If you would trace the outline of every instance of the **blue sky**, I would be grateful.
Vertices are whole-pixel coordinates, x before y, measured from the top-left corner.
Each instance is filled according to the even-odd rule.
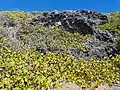
[[[32,11],[42,11],[57,10],[76,10],[81,9],[92,10],[96,10],[102,12],[107,12],[120,11],[120,0],[1,0],[0,3],[0,9],[1,11],[6,10],[17,10]]]

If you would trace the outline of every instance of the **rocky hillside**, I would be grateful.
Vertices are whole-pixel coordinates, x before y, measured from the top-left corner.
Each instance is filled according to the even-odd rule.
[[[41,12],[24,12],[10,11],[0,12],[0,59],[1,59],[0,66],[0,89],[11,90],[13,87],[16,90],[28,90],[28,88],[32,88],[29,90],[38,90],[44,88],[48,89],[50,87],[55,87],[59,86],[60,81],[65,82],[71,82],[77,84],[81,87],[86,88],[91,87],[95,87],[102,83],[107,83],[111,84],[111,83],[120,81],[120,54],[119,56],[120,50],[120,13],[118,12],[108,14],[104,14],[99,12],[93,11],[78,10],[76,11],[63,11]]]
[[[80,10],[82,11],[66,11],[60,12],[56,11],[52,12],[35,12],[31,13],[19,12],[1,12],[0,21],[1,28],[2,30],[0,34],[1,38],[3,38],[3,35],[7,40],[6,45],[15,50],[31,48],[45,53],[49,51],[51,52],[64,53],[69,54],[73,56],[77,59],[83,58],[86,59],[94,58],[97,59],[102,59],[106,57],[112,56],[119,52],[119,47],[117,47],[118,45],[114,30],[112,31],[106,29],[102,30],[96,27],[99,25],[102,25],[106,23],[108,23],[108,17],[104,14],[97,12]]]

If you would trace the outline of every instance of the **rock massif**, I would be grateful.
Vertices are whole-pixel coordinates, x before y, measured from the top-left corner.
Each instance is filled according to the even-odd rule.
[[[46,26],[59,26],[65,30],[66,30],[72,33],[78,32],[80,34],[85,34],[83,35],[90,34],[93,36],[87,40],[85,42],[81,43],[87,47],[87,51],[85,52],[77,48],[68,48],[68,51],[66,53],[73,55],[74,57],[78,59],[81,58],[88,59],[92,58],[99,59],[103,59],[105,57],[109,56],[113,56],[120,51],[118,50],[117,45],[117,39],[115,35],[115,32],[110,31],[106,30],[102,30],[95,28],[99,25],[100,25],[104,24],[108,22],[108,19],[106,15],[98,12],[90,11],[80,10],[82,11],[67,11],[61,12],[55,11],[57,12],[44,12],[43,14],[39,15],[34,19],[32,20],[31,24],[35,25],[38,24]]]
[[[93,26],[94,26],[107,23],[108,21],[107,16],[106,16],[101,13],[90,11],[86,11],[83,10],[79,11],[71,11],[57,12],[59,11],[53,12],[45,12],[39,16],[38,16],[34,19],[32,19],[34,20],[30,23],[34,25],[39,24],[41,24],[45,26],[53,26],[51,25],[61,26],[63,28],[68,30],[72,32],[79,32],[81,34],[93,34]]]

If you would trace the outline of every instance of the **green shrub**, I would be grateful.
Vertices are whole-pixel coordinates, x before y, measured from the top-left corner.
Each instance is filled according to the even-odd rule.
[[[115,32],[120,32],[120,21],[116,21],[118,22],[108,23],[100,26],[101,29],[110,30],[117,31]]]
[[[112,13],[111,13],[107,15],[108,17],[108,19],[109,23],[102,25],[99,26],[100,29],[112,30],[118,32],[120,32],[120,12],[114,12]]]
[[[38,35],[36,36],[40,38],[43,36],[44,36],[48,46],[51,47],[56,47],[60,49],[76,48],[78,48],[82,50],[86,50],[86,47],[82,45],[81,44],[81,43],[91,37],[91,35],[87,34],[89,35],[82,35],[78,33],[71,33],[62,29],[59,27],[54,26],[50,27],[45,27],[38,25],[37,26],[33,26],[32,29],[34,33],[34,35]],[[39,44],[42,42],[36,41],[35,42],[35,43]]]

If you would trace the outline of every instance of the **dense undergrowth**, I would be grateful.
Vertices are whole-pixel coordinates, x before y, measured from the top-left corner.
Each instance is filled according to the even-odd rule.
[[[82,60],[75,60],[74,57],[67,55],[62,55],[50,52],[45,55],[39,52],[31,50],[22,51],[18,51],[16,52],[6,48],[7,49],[3,50],[1,49],[0,53],[0,57],[1,61],[0,64],[1,68],[0,73],[0,89],[4,89],[8,90],[12,89],[15,90],[29,90],[33,89],[34,90],[38,90],[42,88],[47,88],[51,86],[59,87],[60,85],[59,81],[68,82],[72,82],[77,84],[81,86],[82,87],[96,87],[101,83],[105,84],[106,83],[111,84],[109,83],[120,81],[120,71],[119,73],[120,68],[118,67],[117,67],[116,63],[119,62],[120,56],[119,54],[116,58],[114,58],[100,61],[96,60],[91,60],[87,61],[80,59]]]
[[[29,25],[27,21],[29,17],[35,18],[34,17],[34,15],[25,13],[26,12],[5,12],[5,14],[10,20],[14,20],[15,26],[13,29],[18,30],[15,32],[19,33],[19,35],[13,37],[6,34],[0,36],[0,89],[3,90],[34,90],[47,89],[51,87],[61,87],[63,81],[64,82],[71,82],[76,84],[83,88],[96,87],[101,83],[106,84],[112,84],[112,82],[115,82],[120,81],[120,67],[116,64],[120,62],[120,55],[117,55],[117,56],[110,59],[102,60],[96,60],[92,59],[88,60],[87,61],[82,59],[78,60],[77,60],[72,56],[65,54],[61,54],[49,52],[45,54],[39,52],[31,49],[31,48],[35,46],[35,45],[40,46],[56,47],[64,50],[68,48],[79,48],[83,50],[86,48],[79,43],[91,37],[91,35],[86,35],[86,36],[78,34],[79,33],[72,33],[65,31],[62,30],[58,27],[54,26],[50,27],[46,27],[39,25],[33,26],[35,25]],[[119,31],[120,29],[120,25],[119,20],[115,20],[118,16],[118,14],[115,18],[115,19],[111,18],[109,23],[100,26],[100,28],[105,29],[107,29]],[[3,32],[6,30],[1,26],[0,30]],[[20,22],[18,26],[16,22]],[[15,28],[19,26],[19,30]],[[9,43],[13,43],[14,40],[14,45]],[[117,14],[113,14],[111,15],[115,15]],[[17,49],[19,48],[20,50]]]

